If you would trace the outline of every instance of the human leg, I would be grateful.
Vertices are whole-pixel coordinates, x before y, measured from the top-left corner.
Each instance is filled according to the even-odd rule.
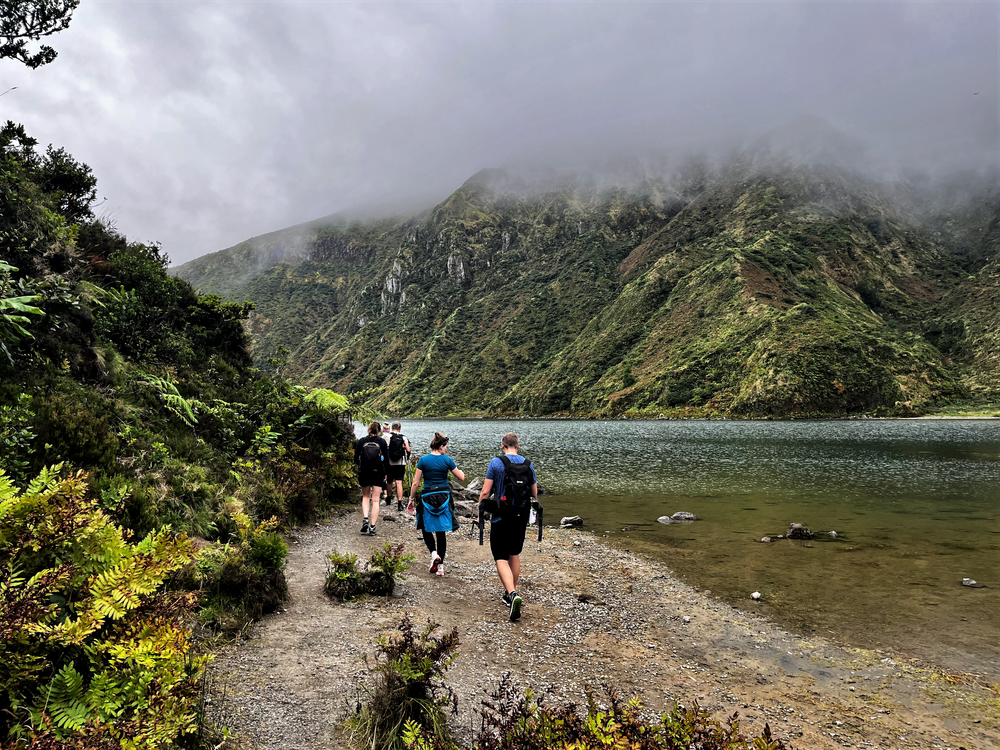
[[[516,590],[513,575],[509,561],[504,559],[496,559],[495,563],[497,571],[505,590],[508,594]]]
[[[433,532],[423,531],[422,534],[424,543],[427,547],[429,552],[433,553],[437,553],[436,542]]]
[[[370,522],[369,512],[370,510],[370,496],[371,488],[366,486],[362,488],[362,500],[363,522],[361,530],[363,534],[368,533]]]
[[[375,526],[379,515],[380,497],[382,489],[381,484],[376,484],[370,488],[371,490],[371,515],[370,520],[371,526]]]

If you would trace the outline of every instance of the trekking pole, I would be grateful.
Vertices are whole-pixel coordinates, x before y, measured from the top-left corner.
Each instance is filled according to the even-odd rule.
[[[537,540],[539,543],[542,539],[543,529],[543,509],[536,499],[531,503],[536,512],[536,517],[538,528],[538,533]]]
[[[479,529],[479,545],[483,547],[484,541],[484,509],[480,503],[479,510],[479,515],[478,519]]]

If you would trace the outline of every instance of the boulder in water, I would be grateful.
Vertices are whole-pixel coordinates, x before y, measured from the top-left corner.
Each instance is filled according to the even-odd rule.
[[[700,519],[694,514],[689,512],[681,511],[679,512],[675,512],[671,517],[672,520],[677,521],[696,521]]]
[[[673,523],[673,519],[669,516],[665,516],[658,517],[657,521],[662,524],[669,524]]]
[[[798,523],[792,523],[789,526],[785,536],[790,539],[805,539],[810,540],[814,538],[814,533],[808,528]]]
[[[771,542],[771,538],[769,536],[765,536],[760,539],[761,544],[762,543],[769,543]]]
[[[579,526],[583,526],[583,519],[578,516],[571,516],[569,517],[563,517],[560,522],[560,527],[565,528]]]

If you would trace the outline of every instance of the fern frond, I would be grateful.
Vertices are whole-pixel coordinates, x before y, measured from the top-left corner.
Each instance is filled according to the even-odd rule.
[[[140,372],[137,377],[137,382],[155,389],[169,410],[179,417],[189,426],[194,426],[198,421],[194,413],[191,402],[182,397],[174,384],[168,380],[152,375]]]
[[[304,400],[319,412],[325,416],[339,416],[346,413],[350,407],[350,403],[347,397],[326,389],[314,389],[306,395]]]

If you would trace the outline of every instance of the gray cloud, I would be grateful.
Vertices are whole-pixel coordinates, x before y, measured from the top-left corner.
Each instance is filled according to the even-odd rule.
[[[96,171],[105,209],[132,239],[160,242],[177,263],[275,229],[335,212],[433,204],[483,167],[523,163],[587,164],[612,155],[672,154],[732,147],[798,116],[816,115],[866,144],[870,161],[935,169],[994,166],[1000,161],[998,13],[995,3],[586,3],[112,2],[84,0],[69,30],[53,39],[60,58],[35,72],[8,61],[0,63],[0,89],[20,87],[0,99],[0,118],[23,122],[40,142],[62,145]]]

